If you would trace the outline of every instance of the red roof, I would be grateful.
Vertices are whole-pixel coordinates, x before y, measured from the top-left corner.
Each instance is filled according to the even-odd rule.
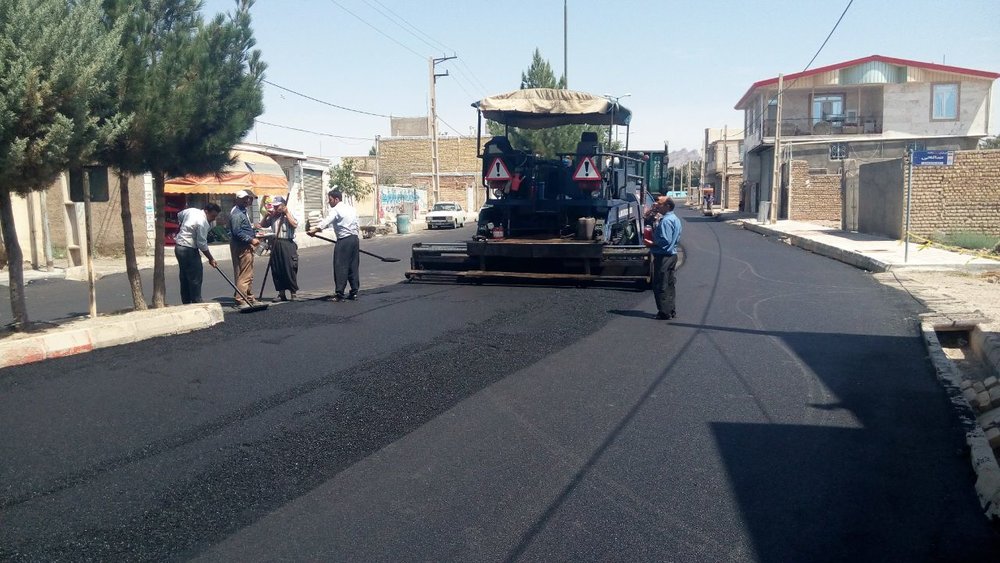
[[[1000,74],[992,72],[970,69],[939,64],[922,62],[876,55],[865,57],[809,70],[802,72],[785,75],[784,80],[792,80],[859,65],[870,62],[882,62],[900,66],[915,67],[929,70],[961,74],[994,80],[1000,78]],[[739,109],[755,89],[765,86],[778,84],[778,78],[776,77],[755,82],[737,103],[734,109]]]

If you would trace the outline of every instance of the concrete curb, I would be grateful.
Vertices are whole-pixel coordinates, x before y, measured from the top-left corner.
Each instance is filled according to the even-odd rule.
[[[858,268],[877,273],[890,271],[891,265],[873,258],[796,235],[783,232],[743,220],[736,220],[745,229],[764,235],[787,240],[790,244],[817,254],[834,259]]]
[[[977,477],[975,487],[981,505],[987,517],[991,519],[1000,519],[1000,465],[995,457],[983,430],[979,425],[975,411],[963,395],[960,387],[962,379],[958,369],[943,351],[933,326],[930,322],[922,321],[921,328],[923,338],[939,380],[955,409],[966,436],[966,442],[970,450],[970,459]]]
[[[87,352],[97,349],[131,343],[161,336],[179,334],[207,328],[225,321],[221,305],[217,303],[196,304],[130,312],[125,314],[74,320],[42,332],[17,335],[0,342],[0,368],[27,364],[53,358],[64,357]]]

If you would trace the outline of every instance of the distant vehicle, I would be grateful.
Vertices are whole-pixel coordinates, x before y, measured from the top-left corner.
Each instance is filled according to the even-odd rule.
[[[672,199],[686,199],[688,196],[687,192],[682,190],[678,190],[674,191],[669,191],[665,194]]]
[[[440,202],[435,204],[431,210],[426,216],[427,225],[428,229],[444,227],[459,228],[464,226],[465,218],[465,213],[460,204],[453,202]]]

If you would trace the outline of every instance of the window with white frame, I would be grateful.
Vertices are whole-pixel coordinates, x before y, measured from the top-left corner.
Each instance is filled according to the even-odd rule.
[[[812,124],[814,125],[822,121],[844,121],[845,94],[814,94],[812,100]]]
[[[932,99],[931,120],[957,120],[959,108],[959,84],[955,83],[938,83],[931,85],[931,95]]]

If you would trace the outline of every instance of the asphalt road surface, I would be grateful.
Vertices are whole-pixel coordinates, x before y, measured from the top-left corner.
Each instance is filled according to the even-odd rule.
[[[684,211],[686,261],[678,275],[678,317],[671,323],[653,320],[652,294],[615,288],[394,283],[407,265],[363,261],[366,289],[358,302],[304,301],[250,314],[227,314],[226,323],[208,330],[0,371],[0,560],[413,561],[995,561],[1000,542],[978,507],[961,432],[927,359],[917,329],[918,303],[858,270]],[[363,248],[404,258],[408,245],[424,237],[447,241],[472,232],[468,229],[372,242]],[[329,287],[329,249],[303,251],[303,281]]]

